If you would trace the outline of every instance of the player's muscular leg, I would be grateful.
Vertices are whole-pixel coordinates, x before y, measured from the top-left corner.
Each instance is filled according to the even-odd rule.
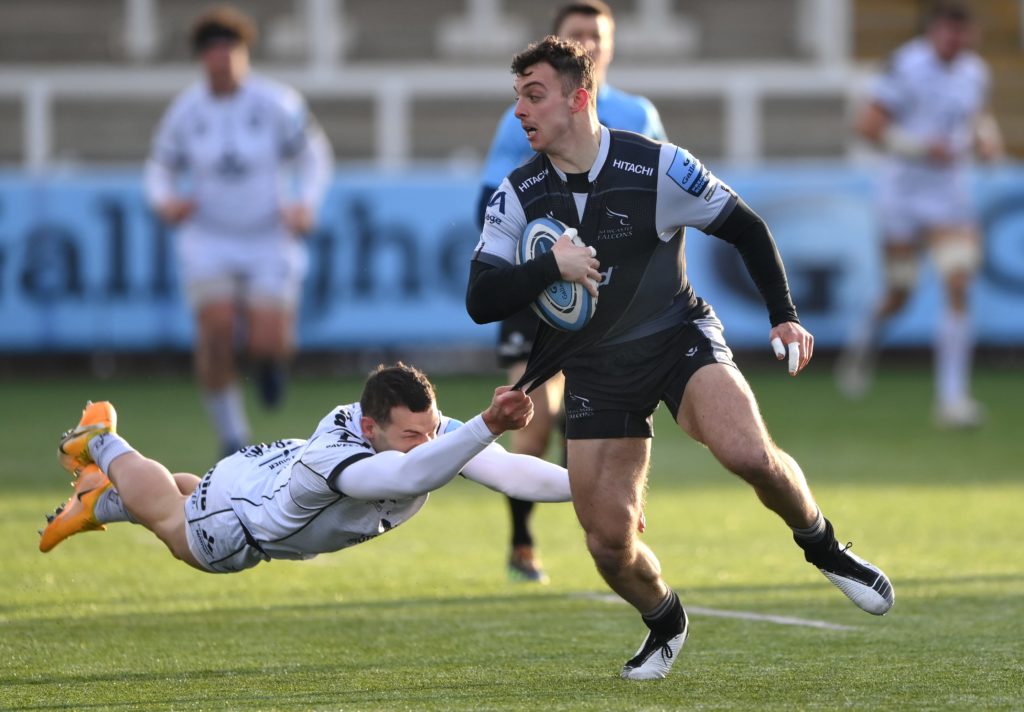
[[[235,378],[233,351],[235,320],[235,308],[232,302],[214,302],[200,306],[197,316],[197,339],[195,349],[195,361],[196,371],[201,384],[208,390],[219,391],[227,387]]]
[[[199,477],[190,473],[174,473],[173,477],[180,493],[183,495],[190,495],[198,485],[200,481]]]
[[[776,513],[791,527],[807,527],[813,523],[818,510],[802,472],[796,462],[772,442],[757,407],[756,401],[746,381],[737,369],[721,364],[712,364],[699,369],[687,384],[677,418],[679,426],[692,437],[707,446],[722,465],[749,483],[765,506]]]
[[[585,532],[587,545],[600,574],[616,593],[642,613],[649,612],[664,600],[667,590],[661,579],[660,564],[650,549],[638,539],[637,527],[642,511],[651,441],[640,437],[602,440],[568,440],[569,475],[574,507],[578,518]]]
[[[510,432],[510,444],[513,452],[543,458],[547,450],[551,434],[557,419],[564,387],[564,376],[557,374],[532,392],[531,397],[534,403],[534,417],[524,428]],[[509,383],[517,382],[525,370],[525,361],[511,367],[508,373]]]
[[[291,311],[283,308],[267,305],[251,306],[248,311],[248,350],[251,357],[257,360],[278,362],[288,360],[293,350],[293,315]]]
[[[173,475],[161,464],[134,451],[122,455],[113,460],[106,473],[113,483],[126,507],[137,522],[151,531],[165,543],[175,557],[197,568],[201,568],[189,550],[185,531],[184,504],[188,495],[184,491],[199,481],[197,477],[183,473]]]

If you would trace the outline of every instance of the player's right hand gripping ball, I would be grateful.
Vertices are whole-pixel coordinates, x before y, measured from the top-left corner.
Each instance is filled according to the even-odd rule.
[[[597,301],[582,284],[565,280],[558,280],[543,291],[531,305],[532,309],[541,319],[554,328],[565,331],[579,331],[587,325],[596,311]],[[517,264],[522,264],[551,250],[555,243],[568,229],[566,225],[559,221],[548,217],[543,217],[532,221],[526,226],[519,241],[516,256]],[[584,245],[577,235],[574,239],[575,244]]]

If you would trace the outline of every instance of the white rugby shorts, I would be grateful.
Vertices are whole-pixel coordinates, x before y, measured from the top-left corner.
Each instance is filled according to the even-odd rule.
[[[974,225],[976,218],[966,174],[958,170],[936,170],[923,165],[919,166],[905,166],[890,170],[882,182],[879,203],[881,226],[884,242],[891,244],[911,244],[922,240],[926,233],[936,229],[969,227]]]
[[[190,551],[205,570],[214,573],[234,573],[254,566],[269,559],[248,534],[232,507],[230,499],[230,486],[235,476],[250,467],[250,460],[241,453],[235,453],[219,461],[201,480],[184,505],[186,534]]]
[[[178,235],[177,246],[180,276],[187,299],[193,309],[216,301],[237,301],[246,305],[277,307],[293,311],[297,307],[308,264],[307,246],[303,240],[284,233],[267,236],[247,237],[219,237],[185,227]]]

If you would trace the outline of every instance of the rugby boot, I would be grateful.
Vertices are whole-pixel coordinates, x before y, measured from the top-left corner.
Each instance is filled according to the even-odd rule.
[[[513,582],[529,582],[543,584],[549,583],[549,579],[541,566],[539,559],[535,555],[531,546],[521,545],[513,548],[508,561],[508,572],[509,580]]]
[[[97,499],[113,485],[103,472],[94,463],[82,466],[73,484],[74,493],[64,504],[57,508],[53,515],[47,515],[48,524],[40,533],[39,549],[46,554],[61,542],[72,535],[87,531],[106,530],[105,526],[97,520],[94,513]]]
[[[863,610],[874,615],[883,615],[889,611],[894,603],[894,591],[890,580],[881,569],[853,554],[850,550],[852,543],[847,543],[845,547],[841,547],[835,538],[831,523],[826,519],[826,534],[823,542],[812,544],[797,542],[804,550],[806,560],[817,567],[823,575],[856,605]]]
[[[623,679],[640,680],[661,679],[665,678],[672,667],[678,654],[682,648],[688,635],[688,617],[683,611],[683,628],[681,632],[670,638],[664,639],[657,636],[653,631],[649,632],[634,657],[625,663],[620,674]]]
[[[112,404],[107,401],[94,402],[88,401],[83,411],[80,421],[74,428],[63,433],[59,441],[58,458],[62,467],[76,476],[78,470],[93,462],[88,446],[89,441],[96,436],[107,433],[116,433],[117,414]]]
[[[966,397],[959,400],[940,404],[936,409],[935,417],[936,423],[940,428],[959,430],[967,430],[980,427],[984,423],[985,414],[983,406],[972,399]]]

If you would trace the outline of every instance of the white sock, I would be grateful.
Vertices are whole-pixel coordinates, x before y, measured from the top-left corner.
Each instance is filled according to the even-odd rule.
[[[873,312],[857,324],[850,334],[848,342],[848,349],[859,359],[863,359],[876,350],[878,345],[881,322]]]
[[[939,404],[948,404],[960,401],[968,397],[969,391],[969,379],[973,346],[973,336],[970,319],[967,313],[947,310],[940,320],[935,347],[936,395]]]
[[[123,501],[115,488],[111,487],[101,494],[96,502],[94,510],[94,517],[101,523],[126,522],[137,523],[125,507]]]
[[[108,474],[111,463],[119,456],[136,451],[120,436],[113,433],[105,433],[91,439],[88,444],[89,451],[92,458],[101,471]]]
[[[204,405],[223,446],[239,447],[249,444],[251,439],[249,426],[243,403],[241,391],[237,384],[233,384],[220,391],[205,391],[203,397]]]

